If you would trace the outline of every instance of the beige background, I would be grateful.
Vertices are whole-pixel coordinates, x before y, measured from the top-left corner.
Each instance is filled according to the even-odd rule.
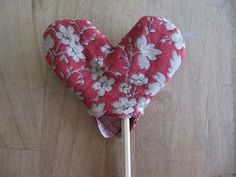
[[[59,18],[78,18],[90,20],[116,45],[142,15],[164,16],[174,22],[182,31],[186,37],[187,54],[185,62],[169,84],[156,96],[132,134],[132,167],[133,177],[219,177],[223,174],[236,173],[236,138],[235,133],[236,101],[236,57],[236,35],[234,34],[236,27],[233,23],[236,18],[236,0],[132,0],[67,0],[0,0],[0,163],[0,177],[122,177],[121,139],[117,138],[106,140],[102,138],[95,126],[94,122],[81,102],[74,97],[48,68],[44,58],[41,45],[43,32],[48,24]]]

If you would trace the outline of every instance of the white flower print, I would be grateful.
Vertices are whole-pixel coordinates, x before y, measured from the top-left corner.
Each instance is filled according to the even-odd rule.
[[[176,29],[176,26],[172,23],[166,19],[164,18],[162,18],[163,21],[166,29],[169,31]]]
[[[129,99],[125,97],[121,97],[120,99],[119,97],[119,101],[116,101],[112,103],[112,104],[115,109],[114,108],[113,113],[118,114],[129,114],[133,112],[134,112],[134,107],[137,103],[138,102],[134,99],[129,100]]]
[[[170,36],[172,40],[174,43],[175,47],[179,50],[182,50],[180,49],[185,48],[185,44],[184,39],[179,30],[177,30],[177,33],[175,33]]]
[[[43,48],[45,52],[49,52],[47,51],[53,48],[55,44],[53,39],[51,35],[47,35],[49,36],[46,36],[45,40],[43,42]]]
[[[91,108],[89,112],[89,114],[97,118],[98,118],[104,115],[105,111],[104,109],[105,105],[105,103],[101,103],[99,104],[93,103]]]
[[[102,46],[101,46],[100,50],[105,53],[108,54],[112,53],[112,51],[113,51],[111,46],[106,44]]]
[[[142,37],[137,38],[136,45],[140,52],[139,56],[138,57],[138,63],[140,68],[148,70],[150,67],[150,62],[149,60],[153,61],[157,59],[156,56],[162,54],[161,50],[157,49],[156,49],[154,44],[149,44],[148,45],[147,40],[145,35],[140,36]]]
[[[90,63],[92,68],[101,68],[103,65],[103,60],[105,60],[101,57],[97,57],[99,58],[95,58],[90,62],[92,63]]]
[[[169,78],[171,78],[177,70],[179,67],[181,63],[181,56],[177,54],[177,53],[174,49],[174,53],[173,51],[171,60],[170,64],[170,68],[169,66],[167,74]]]
[[[122,93],[126,94],[130,93],[130,92],[132,88],[132,86],[127,84],[128,83],[121,83],[119,86],[119,91]]]
[[[90,62],[91,68],[92,78],[93,80],[97,80],[98,77],[102,77],[104,72],[101,70],[101,69],[103,65],[103,58],[99,57],[94,59],[93,59],[91,63]]]
[[[73,43],[71,43],[71,44],[67,49],[67,53],[69,56],[73,56],[72,57],[75,62],[79,62],[80,59],[83,60],[85,59],[85,55],[83,53],[84,47],[78,43],[77,44]]]
[[[115,80],[113,78],[109,79],[108,80],[107,76],[104,76],[101,78],[96,82],[95,82],[93,86],[95,90],[99,90],[98,91],[99,96],[104,96],[106,91],[107,92],[108,92],[112,90],[112,86],[115,82]]]
[[[144,110],[149,103],[150,103],[150,99],[148,98],[142,97],[138,100],[137,109],[138,111],[142,113],[144,113]]]
[[[78,35],[72,33],[74,33],[74,28],[71,26],[66,27],[63,25],[59,25],[59,32],[56,32],[57,39],[58,38],[61,42],[62,44],[67,45],[71,43],[78,42],[79,42],[80,39]]]
[[[161,88],[163,88],[166,82],[166,78],[165,75],[160,72],[158,72],[153,78],[157,81],[153,83],[151,83],[148,85],[148,89],[145,90],[145,95],[148,95],[153,96],[161,90]]]
[[[135,85],[141,86],[147,84],[148,83],[148,79],[147,76],[146,78],[144,74],[140,73],[136,74],[133,74],[129,80],[129,82]]]

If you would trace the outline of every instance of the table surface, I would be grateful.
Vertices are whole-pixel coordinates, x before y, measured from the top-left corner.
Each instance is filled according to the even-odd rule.
[[[236,101],[236,57],[236,37],[235,33],[236,27],[234,21],[236,17],[236,0],[204,0],[200,1],[190,0],[135,0],[131,1],[125,0],[114,1],[104,0],[99,1],[91,0],[38,0],[0,0],[0,7],[0,150],[0,177],[123,177],[122,156],[122,142],[120,138],[115,138],[108,140],[103,139],[99,133],[92,118],[88,114],[85,107],[55,76],[46,64],[42,48],[42,34],[47,25],[57,19],[66,18],[73,18],[88,19],[116,45],[142,15],[148,15],[163,16],[175,23],[181,30],[186,38],[186,59],[174,78],[155,98],[148,108],[135,129],[131,134],[132,152],[132,172],[134,177],[219,177],[223,174],[236,173],[236,138],[235,133]]]

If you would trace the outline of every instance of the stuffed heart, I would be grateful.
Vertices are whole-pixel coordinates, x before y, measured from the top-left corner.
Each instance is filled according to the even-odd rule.
[[[185,45],[184,40],[180,32],[175,25],[163,18],[151,16],[146,16],[141,18],[126,36],[121,41],[116,47],[112,46],[107,38],[96,29],[89,21],[83,20],[59,20],[49,26],[44,33],[44,47],[46,51],[46,57],[47,61],[61,79],[65,81],[68,87],[72,89],[83,101],[89,109],[89,113],[96,118],[97,126],[104,137],[111,137],[120,133],[121,129],[121,118],[130,118],[131,129],[133,129],[151,99],[165,84],[173,75],[181,64],[185,51]]]

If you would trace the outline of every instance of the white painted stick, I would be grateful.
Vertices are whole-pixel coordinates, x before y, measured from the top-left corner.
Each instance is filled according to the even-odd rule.
[[[128,118],[124,118],[122,121],[122,134],[123,142],[124,162],[125,160],[124,167],[124,177],[131,177],[131,158],[130,141],[130,119]]]

